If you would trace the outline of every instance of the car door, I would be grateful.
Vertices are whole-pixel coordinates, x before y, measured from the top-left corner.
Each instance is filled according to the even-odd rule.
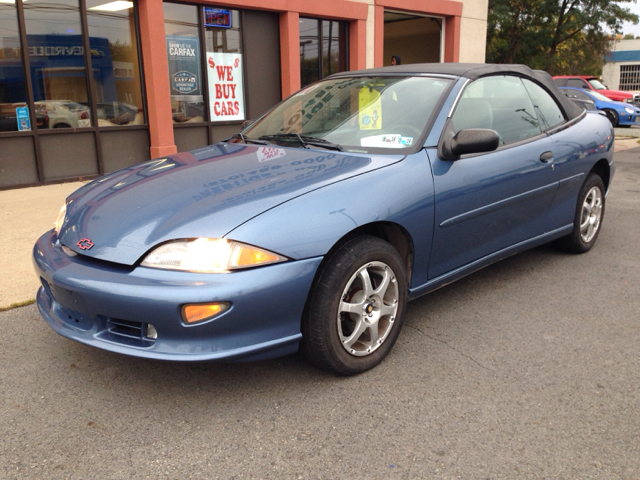
[[[573,90],[571,92],[575,98],[585,101],[595,102],[595,99],[586,93],[581,91]]]
[[[429,278],[432,279],[499,251],[545,233],[547,213],[558,185],[553,169],[554,141],[542,132],[552,123],[564,121],[564,117],[553,119],[542,125],[538,113],[521,79],[514,76],[503,75],[480,78],[469,84],[462,94],[450,120],[456,132],[468,128],[487,128],[495,130],[501,137],[501,146],[494,152],[464,155],[455,161],[442,160],[434,149],[428,151],[434,177],[435,203],[434,239],[429,267]]]

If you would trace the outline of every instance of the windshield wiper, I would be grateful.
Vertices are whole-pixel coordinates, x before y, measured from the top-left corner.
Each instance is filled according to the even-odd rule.
[[[289,140],[287,139],[297,140],[304,148],[308,148],[309,145],[339,151],[345,151],[341,145],[330,142],[321,138],[303,135],[296,133],[278,133],[280,134],[264,135],[258,138],[261,140]]]
[[[262,145],[266,145],[269,143],[268,142],[257,139],[253,139],[248,137],[245,137],[244,134],[240,133],[236,133],[230,137],[226,139],[222,140],[222,142],[227,142],[233,139],[241,139],[244,143],[248,144],[250,143]]]

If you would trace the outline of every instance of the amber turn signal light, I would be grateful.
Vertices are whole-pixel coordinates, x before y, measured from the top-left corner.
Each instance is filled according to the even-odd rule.
[[[241,248],[236,248],[235,254],[233,255],[231,265],[234,267],[242,267],[276,262],[280,260],[279,256],[266,251],[245,245],[242,245]]]
[[[231,303],[225,302],[215,302],[217,303],[184,305],[182,308],[182,317],[185,323],[190,324],[201,322],[212,318],[229,309]]]

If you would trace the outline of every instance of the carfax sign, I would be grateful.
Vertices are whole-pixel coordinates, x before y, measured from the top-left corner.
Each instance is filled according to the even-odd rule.
[[[193,37],[173,36],[166,36],[171,90],[171,95],[174,100],[192,101],[202,101],[202,95],[199,44],[198,38]]]
[[[16,115],[18,127],[18,131],[26,131],[31,130],[30,122],[29,113],[28,107],[17,107],[16,110]]]

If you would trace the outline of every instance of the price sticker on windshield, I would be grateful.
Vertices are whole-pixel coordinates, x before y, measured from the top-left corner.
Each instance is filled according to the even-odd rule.
[[[380,97],[380,93],[375,89],[365,86],[360,89],[359,94],[359,126],[360,130],[380,130],[382,127],[382,113]]]

